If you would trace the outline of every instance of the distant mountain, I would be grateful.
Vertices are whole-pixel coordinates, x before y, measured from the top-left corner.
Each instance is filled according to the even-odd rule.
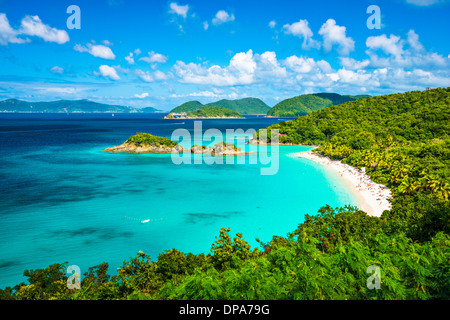
[[[243,118],[242,115],[235,111],[227,108],[215,106],[209,106],[207,105],[200,109],[201,110],[194,111],[187,113],[187,118]]]
[[[257,98],[244,98],[242,99],[234,100],[230,100],[224,99],[216,102],[205,104],[208,106],[213,106],[226,108],[237,112],[243,115],[256,114],[266,114],[271,109],[268,105],[261,100]]]
[[[306,94],[287,99],[282,101],[269,110],[266,116],[275,117],[294,117],[303,116],[313,111],[319,110],[334,105],[338,105],[346,102],[353,101],[369,97],[371,96],[366,95],[353,96],[347,95],[342,95],[335,93],[318,93],[314,94]]]
[[[161,111],[155,108],[151,107],[146,107],[138,109],[137,108],[138,113],[140,109],[140,112],[145,113],[150,113],[161,112]]]
[[[170,113],[183,113],[183,112],[187,113],[196,111],[201,109],[204,105],[198,101],[190,101],[185,103],[171,110]]]
[[[209,103],[204,105],[198,101],[190,101],[183,104],[171,110],[170,113],[180,113],[185,112],[187,113],[199,110],[205,106],[220,107],[232,110],[237,112],[242,115],[255,114],[266,114],[270,107],[261,100],[257,98],[242,98],[244,99],[233,100],[229,100],[225,99],[215,102]]]
[[[30,102],[14,99],[8,99],[0,102],[0,112],[34,113],[131,113],[154,112],[159,110],[150,107],[140,109],[126,106],[102,104],[88,100],[62,100],[47,102]]]

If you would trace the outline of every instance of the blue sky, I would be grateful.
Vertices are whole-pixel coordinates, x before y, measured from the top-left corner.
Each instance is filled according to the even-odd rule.
[[[445,87],[450,85],[450,0],[330,1],[266,1],[229,0],[223,1],[156,1],[103,0],[91,1],[20,1],[0,0],[0,99],[14,98],[32,101],[47,101],[61,99],[88,99],[100,102],[141,107],[152,106],[161,110],[168,110],[186,101],[197,100],[205,103],[227,98],[259,97],[271,106],[283,99],[306,93],[321,92],[335,92],[343,94],[370,94],[374,95],[423,89],[427,87]],[[381,29],[368,29],[366,22],[371,15],[366,12],[369,5],[377,5],[381,12]],[[80,7],[81,29],[68,29],[66,22],[70,15],[66,11],[71,4]]]

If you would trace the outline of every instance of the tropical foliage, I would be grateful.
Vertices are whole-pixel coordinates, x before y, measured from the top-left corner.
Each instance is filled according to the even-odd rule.
[[[142,251],[124,263],[115,275],[109,276],[107,262],[91,268],[85,273],[79,290],[67,289],[66,263],[52,265],[45,269],[24,271],[27,282],[0,290],[0,299],[234,299],[336,299],[450,299],[450,251],[448,187],[449,177],[449,122],[450,88],[422,92],[413,92],[370,98],[327,108],[272,127],[279,129],[285,142],[319,145],[317,152],[358,167],[364,167],[373,180],[388,185],[394,194],[391,211],[385,211],[381,218],[373,217],[354,207],[335,208],[325,205],[315,214],[306,216],[303,223],[285,237],[274,236],[269,242],[258,241],[261,246],[252,249],[241,233],[231,236],[231,229],[221,229],[208,254],[183,253],[174,249],[162,253],[154,260]],[[371,267],[379,268],[380,277],[374,277]],[[380,289],[369,285],[379,279]]]
[[[219,117],[227,117],[244,118],[238,112],[225,108],[221,107],[211,106],[205,106],[199,110],[187,113],[187,117],[197,117],[201,118],[206,117],[204,118],[212,117],[210,118]]]
[[[126,143],[133,144],[139,147],[140,146],[149,145],[158,147],[161,145],[171,147],[173,147],[177,145],[177,143],[165,137],[154,136],[154,135],[147,133],[137,133],[136,135],[130,136],[126,142]]]
[[[279,117],[293,117],[302,116],[314,111],[328,107],[332,105],[336,105],[351,101],[357,100],[369,97],[371,96],[366,95],[352,96],[346,95],[342,95],[335,93],[317,93],[313,94],[306,94],[284,100],[273,107],[267,114],[268,116]]]

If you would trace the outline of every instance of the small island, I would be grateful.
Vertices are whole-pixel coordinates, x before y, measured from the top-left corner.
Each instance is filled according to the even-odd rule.
[[[157,136],[147,133],[138,133],[130,137],[124,143],[119,146],[110,147],[103,150],[114,153],[181,153],[204,154],[208,154],[214,156],[238,156],[250,154],[244,151],[243,151],[234,144],[222,142],[217,143],[212,147],[193,145],[190,149],[186,149],[177,143],[167,138]]]
[[[241,114],[233,110],[222,107],[210,106],[205,106],[200,109],[193,111],[183,112],[179,113],[171,112],[169,115],[165,116],[165,119],[214,119],[235,118],[233,119],[240,118],[245,118]]]

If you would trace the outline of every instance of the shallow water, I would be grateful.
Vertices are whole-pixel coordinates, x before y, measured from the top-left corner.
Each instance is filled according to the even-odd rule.
[[[24,269],[46,268],[49,264],[66,262],[78,265],[83,273],[90,267],[108,261],[111,274],[127,260],[141,250],[156,259],[159,253],[174,248],[187,253],[208,253],[221,227],[230,227],[232,235],[240,231],[253,248],[257,246],[256,237],[267,242],[275,235],[284,236],[302,223],[305,214],[315,214],[321,206],[328,204],[334,207],[349,204],[357,205],[357,199],[337,175],[306,159],[289,156],[290,153],[310,149],[306,147],[284,146],[277,151],[268,149],[269,155],[279,156],[278,172],[274,175],[261,175],[261,167],[269,167],[258,160],[265,152],[258,153],[257,146],[245,145],[244,135],[235,142],[245,150],[256,152],[239,159],[244,164],[174,164],[170,154],[114,154],[102,151],[106,147],[118,145],[137,132],[146,132],[170,138],[174,129],[183,128],[193,129],[193,120],[163,120],[161,114],[101,114],[0,114],[0,288],[17,284],[25,280],[22,276]],[[213,127],[221,130],[238,128],[258,130],[279,121],[278,119],[251,117],[246,119],[222,120],[202,120],[203,131]],[[207,143],[198,140],[191,142],[182,141],[183,145]],[[149,218],[149,223],[140,223]]]

